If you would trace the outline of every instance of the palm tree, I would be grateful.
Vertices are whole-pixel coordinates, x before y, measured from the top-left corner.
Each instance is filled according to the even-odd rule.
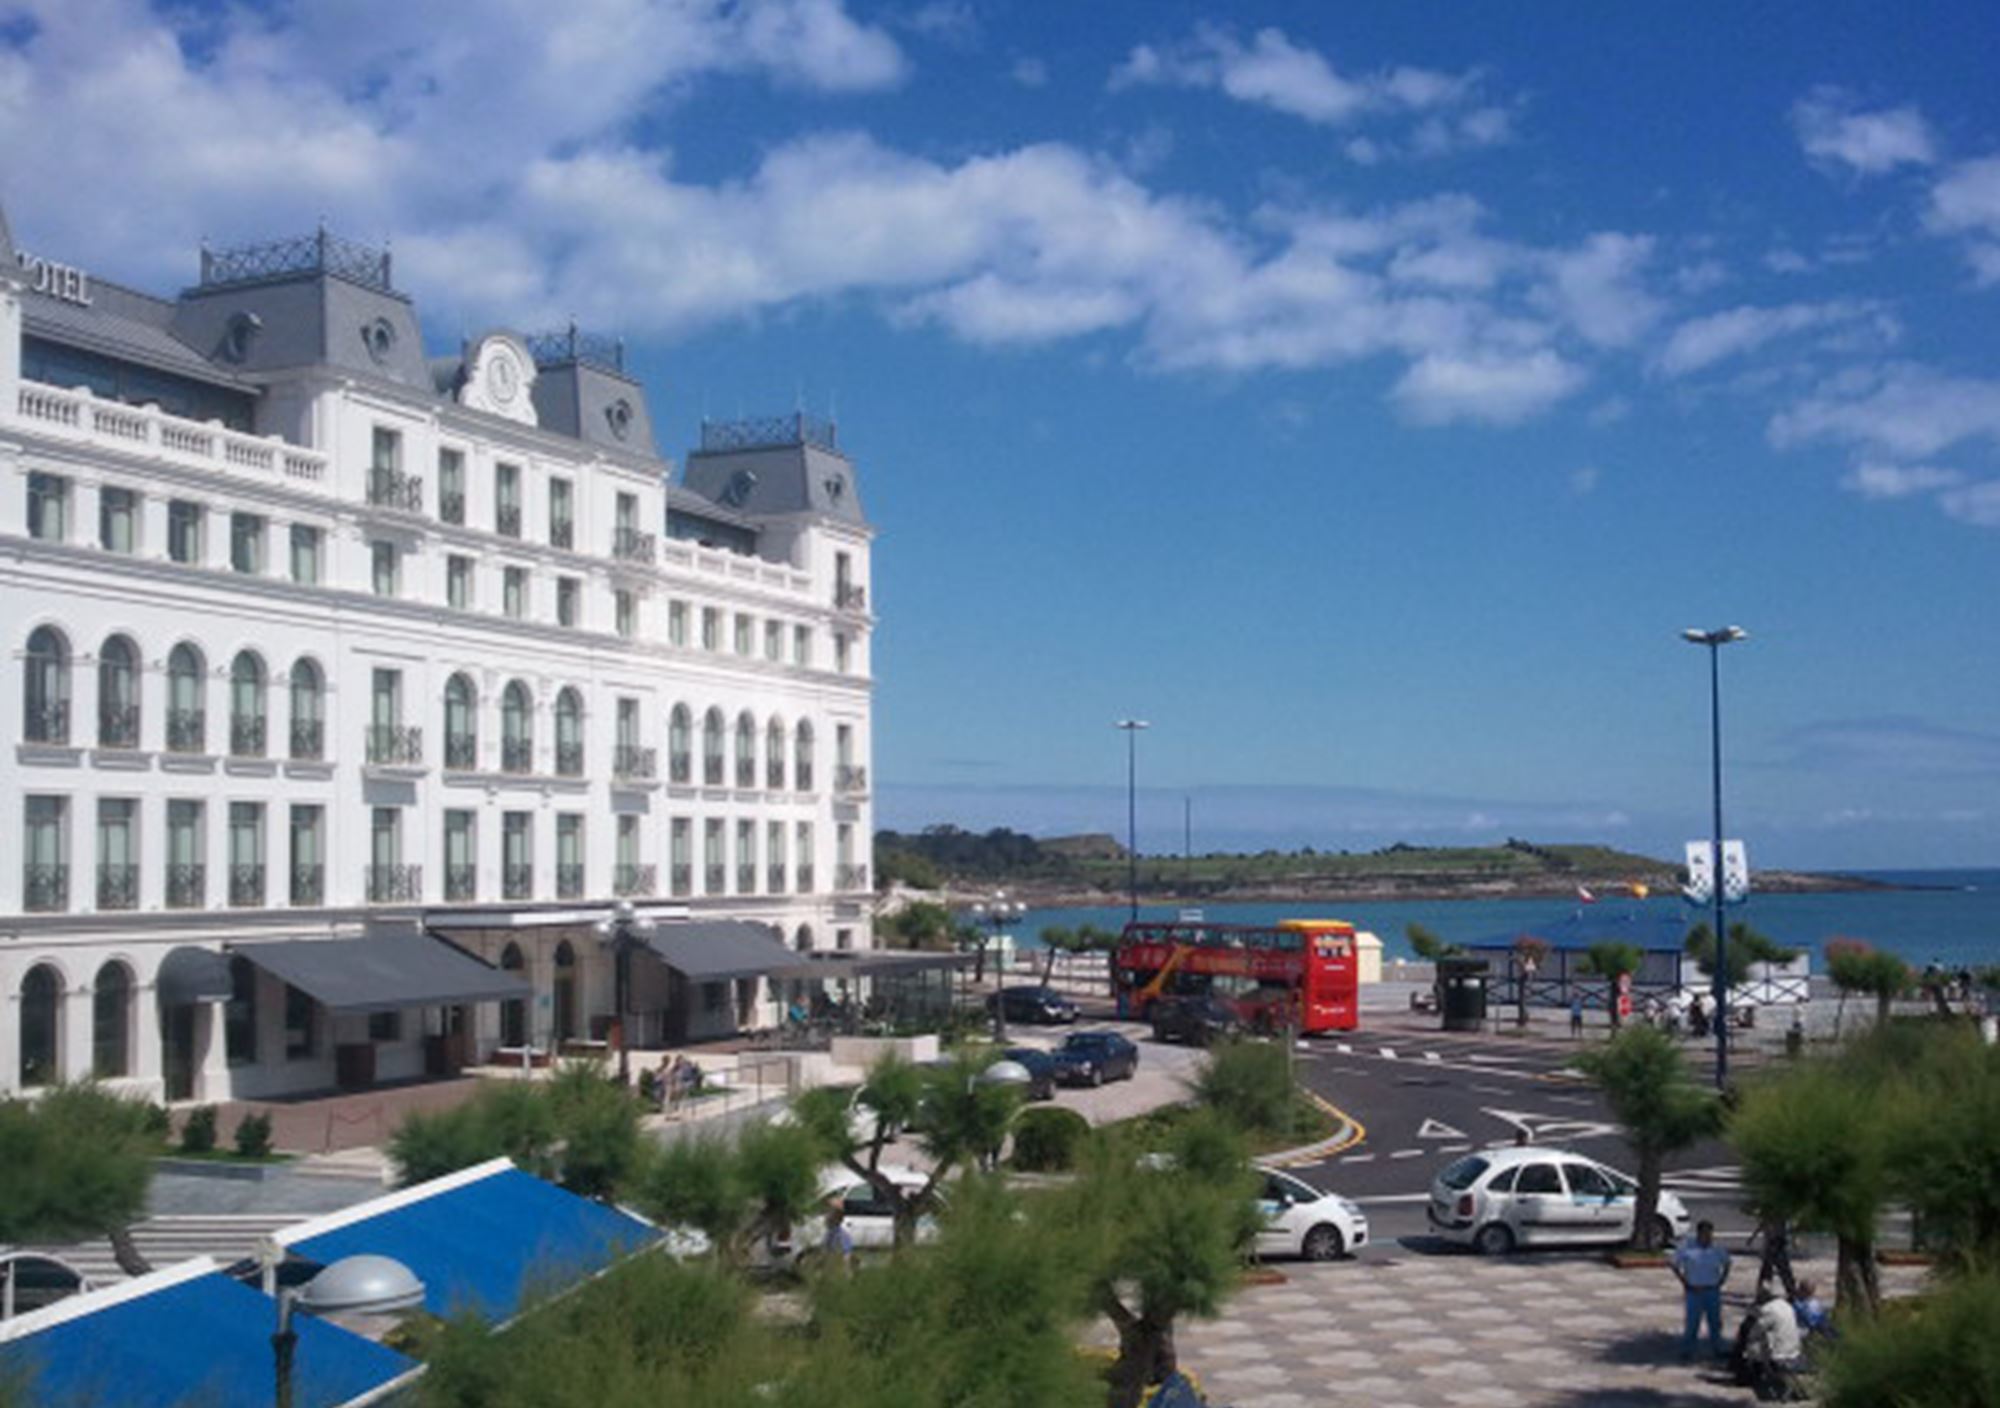
[[[1662,1243],[1664,1225],[1657,1212],[1664,1158],[1713,1132],[1719,1125],[1720,1105],[1716,1096],[1690,1082],[1679,1047],[1659,1029],[1643,1025],[1618,1033],[1603,1047],[1580,1055],[1574,1064],[1602,1090],[1638,1161],[1638,1184],[1633,1230],[1634,1245],[1645,1251],[1657,1250]]]

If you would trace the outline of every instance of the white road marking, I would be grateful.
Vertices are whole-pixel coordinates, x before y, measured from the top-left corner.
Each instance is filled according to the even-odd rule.
[[[1350,1200],[1363,1206],[1428,1202],[1430,1197],[1429,1192],[1400,1194],[1378,1195],[1357,1198]]]
[[[1470,1152],[1473,1147],[1470,1143],[1443,1146],[1439,1152],[1448,1154]]]
[[[1343,1163],[1360,1163],[1373,1161],[1377,1156],[1372,1153],[1364,1153],[1343,1156]]]
[[[1423,1053],[1423,1058],[1427,1061],[1435,1062],[1443,1060],[1441,1054],[1433,1051],[1427,1051]]]
[[[1492,1095],[1510,1095],[1515,1093],[1508,1088],[1473,1084],[1468,1088],[1474,1092]]]
[[[1607,1122],[1554,1119],[1538,1112],[1526,1112],[1483,1107],[1483,1112],[1526,1132],[1533,1143],[1558,1143],[1610,1136],[1619,1133],[1617,1126]]]
[[[1394,1048],[1384,1046],[1379,1049],[1380,1054],[1384,1059],[1393,1060],[1398,1059],[1397,1054]]]
[[[1391,1159],[1402,1159],[1420,1157],[1427,1151],[1413,1148],[1394,1151],[1390,1156]]]
[[[1425,1118],[1417,1133],[1419,1139],[1464,1139],[1468,1137],[1465,1132],[1432,1118]]]
[[[1347,1043],[1336,1043],[1334,1049],[1341,1054],[1349,1055],[1353,1055],[1353,1048],[1351,1044]]]

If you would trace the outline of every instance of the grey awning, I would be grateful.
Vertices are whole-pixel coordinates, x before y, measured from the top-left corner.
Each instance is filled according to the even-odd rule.
[[[772,976],[789,979],[828,980],[869,976],[878,978],[958,968],[972,964],[975,956],[971,954],[901,950],[870,950],[826,952],[794,955],[790,963]]]
[[[156,974],[155,985],[158,1000],[167,1006],[226,1000],[232,996],[232,986],[227,956],[217,951],[190,946],[179,946],[169,953]]]
[[[691,980],[708,981],[763,975],[797,962],[798,955],[786,947],[770,926],[745,920],[714,920],[657,925],[643,935],[647,947],[668,965]]]
[[[531,987],[520,977],[504,972],[439,939],[425,936],[286,941],[237,945],[230,950],[312,996],[333,1013],[353,1013],[423,1006],[530,998]]]

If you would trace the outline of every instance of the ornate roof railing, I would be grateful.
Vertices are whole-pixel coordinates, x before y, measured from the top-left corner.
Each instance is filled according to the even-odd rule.
[[[200,286],[209,287],[250,282],[302,273],[328,273],[386,292],[392,292],[390,252],[386,246],[378,248],[333,234],[322,224],[311,234],[217,250],[202,246]]]
[[[603,334],[583,331],[573,322],[563,329],[526,335],[524,340],[536,364],[541,367],[571,363],[592,364],[623,374],[625,349],[622,339]]]
[[[811,445],[838,453],[837,422],[799,410],[787,415],[743,418],[727,421],[702,420],[700,449],[706,453],[797,445]]]

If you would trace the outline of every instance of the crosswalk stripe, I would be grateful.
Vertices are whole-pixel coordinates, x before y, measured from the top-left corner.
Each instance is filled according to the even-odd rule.
[[[1428,1051],[1422,1053],[1425,1060],[1434,1062],[1443,1060],[1441,1054],[1436,1052]]]
[[[1392,1060],[1397,1059],[1397,1054],[1394,1048],[1385,1046],[1379,1048],[1380,1054],[1383,1058]]]

